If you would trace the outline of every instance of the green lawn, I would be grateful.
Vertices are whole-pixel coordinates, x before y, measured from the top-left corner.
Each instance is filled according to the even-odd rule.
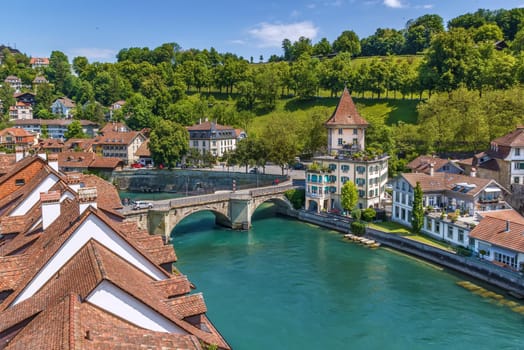
[[[382,222],[378,223],[370,223],[369,227],[377,230],[393,234],[398,234],[406,238],[422,243],[452,252],[455,252],[448,243],[443,242],[423,234],[416,234],[406,227],[402,225],[396,223],[390,222]]]

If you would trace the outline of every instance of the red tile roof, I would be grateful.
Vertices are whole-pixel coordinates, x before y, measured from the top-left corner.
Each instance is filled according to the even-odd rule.
[[[367,127],[369,124],[359,113],[346,87],[344,91],[334,112],[327,122],[325,123],[327,127],[346,126],[354,126]]]
[[[219,130],[235,130],[233,127],[225,125],[221,125],[214,122],[206,121],[204,122],[187,127],[186,127],[188,131],[200,131]]]
[[[520,253],[524,253],[524,224],[519,219],[519,222],[513,222],[509,217],[504,219],[490,216],[485,216],[479,223],[469,234],[470,238],[481,240],[497,246],[506,248]],[[510,231],[506,230],[508,222]]]
[[[411,169],[412,172],[416,172],[430,174],[430,164],[433,164],[433,168],[435,172],[436,172],[444,166],[452,161],[448,159],[443,159],[438,157],[428,156],[419,156],[406,165],[407,168]]]
[[[149,139],[148,139],[140,145],[140,146],[135,153],[135,156],[142,157],[151,157],[151,153],[149,149]]]
[[[470,191],[465,194],[467,196],[475,196],[479,193],[486,187],[491,184],[493,184],[502,189],[502,191],[509,192],[498,184],[495,180],[448,173],[438,172],[431,176],[424,173],[404,173],[400,175],[413,187],[416,187],[416,183],[419,182],[423,191],[426,192],[434,192],[450,190],[457,184],[464,183],[475,185]]]

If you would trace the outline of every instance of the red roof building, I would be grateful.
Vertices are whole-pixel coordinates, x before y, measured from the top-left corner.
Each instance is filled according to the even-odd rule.
[[[67,175],[57,172],[38,157],[27,157],[0,179],[27,178],[29,182],[0,199],[0,224],[3,229],[0,241],[0,348],[11,349],[48,348],[77,349],[127,348],[200,349],[214,344],[219,349],[230,349],[227,343],[206,316],[207,309],[201,294],[187,295],[192,287],[188,279],[171,265],[177,258],[172,246],[165,244],[160,236],[152,236],[132,223],[123,221],[124,217],[117,212],[120,202],[115,188],[101,179],[76,173]],[[29,165],[38,165],[34,172]]]

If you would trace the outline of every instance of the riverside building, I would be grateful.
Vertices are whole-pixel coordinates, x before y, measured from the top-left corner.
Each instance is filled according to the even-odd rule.
[[[341,189],[345,182],[353,181],[357,187],[359,195],[358,208],[379,207],[385,198],[385,187],[388,177],[388,156],[384,154],[377,154],[365,150],[365,132],[369,124],[359,113],[346,87],[345,88],[334,113],[325,124],[328,132],[328,154],[314,158],[314,163],[306,172],[306,208],[315,211],[341,211]]]

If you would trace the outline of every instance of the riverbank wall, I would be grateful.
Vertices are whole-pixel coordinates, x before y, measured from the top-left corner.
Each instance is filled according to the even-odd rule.
[[[210,170],[166,169],[137,169],[114,172],[112,178],[113,184],[120,190],[126,190],[132,192],[171,192],[197,194],[213,193],[220,190],[232,190],[234,185],[236,190],[256,187],[271,186],[277,178],[279,182],[283,182],[287,180],[287,176],[283,176],[270,174],[256,174]]]
[[[365,236],[393,249],[421,258],[425,260],[467,275],[507,291],[517,297],[524,297],[524,278],[523,274],[513,272],[476,257],[469,257],[461,256],[451,252],[403,237],[399,235],[391,234],[373,229],[367,227]],[[303,211],[297,211],[294,215],[289,215],[299,220],[311,223],[343,233],[348,233],[351,219],[341,217],[337,218],[328,214],[319,214]]]

